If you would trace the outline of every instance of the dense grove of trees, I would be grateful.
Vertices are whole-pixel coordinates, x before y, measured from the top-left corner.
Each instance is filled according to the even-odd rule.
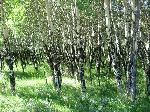
[[[52,72],[54,86],[59,93],[61,89],[62,75],[61,65],[69,69],[69,75],[80,81],[82,93],[86,93],[86,83],[84,75],[85,66],[88,68],[89,72],[88,76],[92,85],[94,79],[92,78],[96,77],[100,86],[100,77],[102,77],[102,72],[108,74],[108,78],[112,74],[114,74],[116,81],[116,85],[119,94],[126,94],[131,97],[132,101],[136,99],[137,89],[136,84],[137,70],[140,66],[144,70],[147,81],[146,93],[150,96],[150,21],[150,4],[149,0],[12,0],[0,0],[1,18],[1,25],[0,29],[1,33],[0,38],[0,68],[2,73],[4,62],[6,62],[9,68],[9,75],[12,93],[15,91],[15,76],[13,68],[19,62],[21,62],[23,72],[27,64],[32,63],[37,70],[41,63],[47,62]],[[96,70],[96,76],[93,76],[91,70],[94,66]],[[125,84],[126,90],[122,90],[123,82],[125,78]]]

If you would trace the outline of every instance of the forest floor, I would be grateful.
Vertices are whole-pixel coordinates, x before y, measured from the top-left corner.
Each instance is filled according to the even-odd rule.
[[[150,112],[150,98],[146,96],[144,87],[145,85],[145,80],[143,75],[139,76],[138,79],[138,84],[137,85],[138,89],[137,93],[138,93],[137,99],[135,102],[131,102],[129,98],[127,98],[125,94],[118,95],[116,87],[115,78],[113,77],[108,78],[108,76],[102,76],[100,80],[101,82],[99,87],[96,80],[94,80],[92,85],[88,81],[87,86],[86,96],[81,95],[80,84],[74,79],[63,76],[61,93],[57,95],[57,93],[53,87],[52,80],[51,82],[51,77],[48,77],[48,82],[46,85],[46,81],[44,77],[39,78],[27,76],[27,73],[24,74],[25,77],[20,77],[18,76],[22,73],[17,70],[15,73],[17,74],[16,85],[16,92],[14,96],[10,94],[9,85],[8,81],[7,83],[6,81],[8,87],[5,88],[3,92],[0,93],[0,112]],[[34,70],[30,69],[29,71],[33,71],[34,74]],[[40,73],[40,71],[37,72]],[[27,69],[26,72],[28,71]]]

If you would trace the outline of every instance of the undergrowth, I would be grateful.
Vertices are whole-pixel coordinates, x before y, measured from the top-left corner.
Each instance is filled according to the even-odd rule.
[[[46,67],[43,67],[43,66],[36,71],[34,69],[30,64],[25,70],[25,73],[22,73],[20,66],[16,68],[15,67],[16,81],[16,92],[14,96],[10,93],[8,77],[5,77],[1,78],[1,83],[0,81],[1,87],[4,85],[6,86],[2,89],[4,90],[0,92],[0,112],[150,112],[150,99],[145,93],[145,77],[143,74],[142,70],[138,70],[137,83],[137,98],[135,102],[131,102],[130,98],[128,98],[125,94],[125,89],[124,85],[122,88],[124,91],[119,96],[117,92],[115,78],[112,76],[114,75],[108,76],[104,74],[101,74],[100,80],[100,84],[99,86],[97,80],[96,76],[94,77],[92,85],[90,82],[88,78],[87,79],[88,71],[87,73],[88,70],[85,71],[86,81],[87,88],[86,95],[82,95],[80,88],[80,83],[74,79],[68,77],[64,77],[63,76],[61,93],[59,94],[57,93],[53,87],[52,80],[50,76],[50,71],[48,70],[47,65],[45,65]],[[7,74],[7,67],[6,67],[4,72],[6,76]],[[45,75],[44,73],[44,69],[48,72]],[[94,75],[95,71],[93,68],[92,74]],[[48,83],[46,83],[45,77],[47,77]]]

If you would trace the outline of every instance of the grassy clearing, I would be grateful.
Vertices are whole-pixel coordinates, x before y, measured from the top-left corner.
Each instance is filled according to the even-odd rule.
[[[15,72],[17,76],[16,83],[16,95],[14,96],[11,95],[9,89],[9,84],[7,81],[7,85],[5,91],[0,93],[0,112],[150,112],[150,99],[145,94],[145,78],[141,71],[138,71],[138,81],[137,79],[138,85],[137,84],[138,90],[138,96],[136,102],[130,102],[130,101],[124,94],[122,95],[118,95],[117,93],[116,84],[114,78],[115,77],[107,78],[109,77],[103,75],[100,80],[102,85],[98,86],[96,79],[94,82],[92,86],[87,80],[87,93],[85,97],[81,96],[80,86],[79,82],[77,82],[73,79],[67,77],[63,77],[62,91],[59,95],[56,93],[54,89],[51,81],[51,77],[48,77],[48,83],[47,85],[44,77],[46,77],[42,74],[43,72],[43,68],[41,68],[37,71],[35,71],[33,67],[29,66],[28,66],[24,74],[22,74],[21,69],[18,68],[18,71],[15,67]],[[36,77],[39,72],[41,76]],[[25,75],[27,75],[27,74],[32,76],[29,77]],[[86,76],[89,73],[85,72]],[[23,75],[21,77],[21,79],[19,75]]]

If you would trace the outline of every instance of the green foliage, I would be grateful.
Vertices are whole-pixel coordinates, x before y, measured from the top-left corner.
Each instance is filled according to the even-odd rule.
[[[4,9],[6,15],[5,16],[5,21],[7,25],[13,32],[13,36],[16,38],[18,38],[20,36],[21,30],[21,25],[23,24],[25,16],[24,17],[24,13],[25,9],[22,1],[21,0],[17,0],[13,1],[6,0],[4,5],[5,9],[5,11]]]

